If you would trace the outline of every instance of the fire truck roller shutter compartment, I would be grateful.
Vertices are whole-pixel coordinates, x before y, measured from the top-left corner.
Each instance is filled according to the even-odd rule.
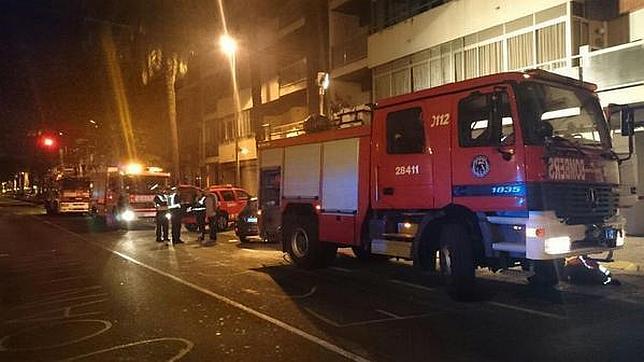
[[[293,146],[285,149],[284,173],[285,178],[283,195],[287,198],[295,198],[299,197],[306,198],[312,198],[319,197],[320,177],[321,143]]]
[[[358,207],[358,162],[359,138],[347,139],[325,142],[322,148],[323,159],[322,170],[321,224],[320,231],[320,239],[348,244],[354,243],[356,215]]]

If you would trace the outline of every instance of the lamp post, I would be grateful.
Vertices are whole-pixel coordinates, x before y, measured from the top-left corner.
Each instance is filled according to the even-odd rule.
[[[219,42],[220,49],[228,58],[231,72],[231,76],[233,83],[233,93],[237,92],[235,58],[237,50],[237,42],[227,32],[220,37]],[[232,94],[235,101],[235,109],[233,126],[235,167],[235,182],[236,186],[240,186],[241,182],[240,177],[240,159],[239,155],[240,151],[239,142],[239,105],[237,100],[238,94]]]

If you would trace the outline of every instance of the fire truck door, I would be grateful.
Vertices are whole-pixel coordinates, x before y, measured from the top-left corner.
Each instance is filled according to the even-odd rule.
[[[509,87],[492,87],[463,95],[456,101],[458,123],[453,136],[452,176],[453,182],[452,194],[454,203],[465,205],[475,211],[516,210],[525,208],[525,184],[524,153],[521,145],[520,128],[513,95]]]
[[[376,120],[375,139],[377,143],[376,150],[373,154],[374,160],[373,178],[374,182],[373,201],[375,207],[381,209],[421,209],[433,206],[432,182],[432,163],[429,149],[426,125],[426,113],[421,103],[393,107],[388,110],[382,110]]]

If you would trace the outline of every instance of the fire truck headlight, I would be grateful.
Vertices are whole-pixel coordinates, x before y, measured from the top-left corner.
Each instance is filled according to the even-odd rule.
[[[560,254],[565,253],[570,251],[571,247],[571,240],[569,236],[562,236],[560,237],[554,237],[545,239],[544,245],[545,249],[545,253],[550,254]]]
[[[170,214],[169,212],[165,214],[165,218],[169,220],[171,219],[171,212]]]
[[[131,210],[125,210],[121,215],[122,220],[126,221],[127,222],[132,221],[134,220],[136,216],[134,212]]]

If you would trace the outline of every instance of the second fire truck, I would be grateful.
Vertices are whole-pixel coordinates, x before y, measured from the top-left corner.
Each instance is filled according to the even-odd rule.
[[[521,265],[534,271],[533,281],[548,284],[556,282],[553,266],[567,257],[610,251],[624,246],[624,220],[620,213],[618,157],[612,150],[609,130],[593,85],[542,71],[529,71],[497,74],[438,87],[379,101],[368,124],[342,124],[293,137],[271,140],[259,144],[261,221],[263,236],[281,235],[283,248],[298,266],[317,267],[330,263],[339,247],[351,247],[357,256],[363,258],[379,255],[409,259],[422,270],[437,270],[454,286],[466,286],[474,282],[476,267],[488,267],[494,270]],[[633,115],[624,108],[623,135],[632,135]]]
[[[103,167],[94,171],[91,178],[93,185],[91,210],[94,216],[104,221],[108,227],[126,226],[138,221],[153,221],[156,213],[153,201],[156,192],[168,186],[170,181],[170,174],[157,167],[145,167],[135,162],[121,167]]]

